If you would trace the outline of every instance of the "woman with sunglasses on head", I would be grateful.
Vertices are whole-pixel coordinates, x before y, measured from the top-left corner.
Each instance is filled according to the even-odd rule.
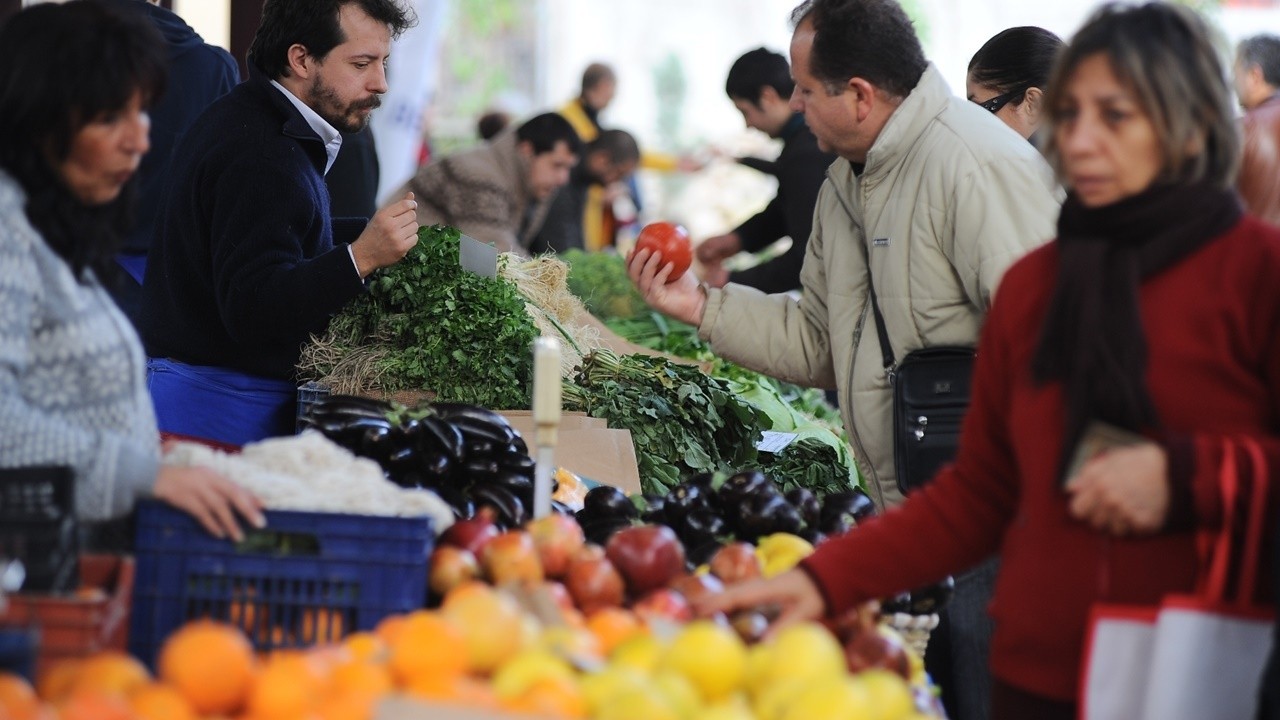
[[[1088,614],[1096,602],[1154,606],[1170,593],[1193,591],[1198,575],[1197,532],[1222,527],[1222,472],[1236,466],[1243,498],[1254,481],[1250,457],[1239,440],[1255,441],[1272,469],[1280,463],[1280,231],[1244,214],[1232,189],[1241,148],[1225,74],[1204,22],[1191,10],[1168,2],[1135,6],[1104,5],[1066,46],[1045,92],[1047,154],[1070,193],[1059,216],[1057,240],[1029,254],[1006,273],[982,331],[973,381],[973,402],[964,421],[957,460],[896,510],[825,543],[793,572],[736,587],[698,604],[702,613],[766,604],[782,606],[781,622],[844,613],[866,601],[927,584],[998,551],[1002,561],[991,608],[995,623],[991,654],[993,719],[1074,720]],[[1103,424],[1127,431],[1139,441],[1072,463]],[[1267,519],[1280,515],[1280,493],[1267,487]]]
[[[967,98],[993,114],[1033,144],[1037,142],[1036,132],[1042,124],[1044,93],[1055,58],[1064,45],[1061,39],[1050,31],[1035,26],[1024,26],[1004,30],[987,41],[975,54],[969,63],[966,85]]]
[[[138,164],[149,147],[147,109],[165,87],[165,57],[161,38],[144,20],[122,16],[93,0],[75,0],[62,4],[41,4],[22,10],[0,26],[0,467],[69,466],[75,474],[76,513],[82,520],[103,520],[127,514],[140,497],[152,495],[192,514],[214,534],[240,536],[236,513],[261,524],[260,504],[249,492],[208,470],[161,466],[156,422],[145,383],[143,350],[133,328],[105,291],[102,283],[114,270],[114,256],[126,227]]]

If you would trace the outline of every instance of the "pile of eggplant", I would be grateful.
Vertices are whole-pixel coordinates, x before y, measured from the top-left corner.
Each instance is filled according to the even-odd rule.
[[[478,507],[489,506],[496,511],[498,522],[507,527],[518,527],[530,518],[533,504],[534,462],[522,437],[502,415],[482,407],[451,403],[436,403],[407,408],[372,398],[335,394],[312,406],[303,417],[303,428],[314,428],[339,445],[379,463],[392,481],[404,487],[423,487],[434,491],[451,506],[459,518],[472,517]]]
[[[784,532],[801,536],[816,545],[829,535],[843,533],[874,513],[874,505],[868,496],[859,490],[830,494],[820,500],[810,491],[800,488],[783,494],[772,480],[758,470],[746,470],[729,477],[717,487],[711,474],[702,474],[680,483],[665,495],[643,495],[643,510],[615,489],[602,487],[588,491],[582,510],[576,515],[589,540],[602,543],[613,533],[637,520],[671,527],[685,546],[690,561],[695,565],[704,563],[726,542],[736,540],[752,543],[767,535]]]

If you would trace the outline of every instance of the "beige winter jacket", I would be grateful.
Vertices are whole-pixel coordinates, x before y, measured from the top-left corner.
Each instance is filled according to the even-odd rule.
[[[865,168],[859,175],[848,161],[840,158],[831,166],[817,203],[812,233],[801,276],[804,291],[799,301],[733,284],[710,292],[699,332],[719,354],[743,365],[798,384],[838,389],[843,418],[870,494],[880,507],[901,502],[894,473],[891,394],[868,298],[868,256],[895,359],[926,346],[976,344],[979,329],[1001,275],[1014,260],[1053,237],[1060,199],[1052,172],[1035,148],[981,107],[954,96],[931,64],[914,90],[895,111],[868,153]]]
[[[391,197],[399,199],[408,191],[414,192],[417,205],[417,221],[424,226],[440,224],[449,225],[478,240],[494,245],[502,252],[515,252],[527,256],[529,244],[542,227],[552,198],[540,201],[535,198],[529,182],[529,163],[519,154],[515,130],[509,128],[489,143],[445,157],[422,168]]]

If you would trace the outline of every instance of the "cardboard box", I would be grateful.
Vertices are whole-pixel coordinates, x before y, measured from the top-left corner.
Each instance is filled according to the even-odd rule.
[[[587,416],[582,413],[563,413],[555,451],[555,462],[580,476],[616,487],[629,494],[639,494],[641,490],[638,467],[633,441],[628,430],[608,429],[604,420]],[[527,411],[501,411],[525,439],[532,453],[536,452],[536,431],[531,414]]]

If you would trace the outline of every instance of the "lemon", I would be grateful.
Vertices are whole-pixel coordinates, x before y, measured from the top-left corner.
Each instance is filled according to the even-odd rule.
[[[629,689],[617,695],[607,704],[593,711],[591,715],[596,720],[681,720],[680,716],[664,699],[650,689]]]
[[[759,720],[780,720],[792,699],[808,684],[809,680],[802,677],[789,677],[759,686],[752,686],[753,698],[754,702],[752,706]]]
[[[793,568],[814,551],[813,545],[802,538],[788,533],[775,533],[759,540],[757,548],[757,555],[760,560],[763,576],[767,578],[773,577]]]
[[[790,699],[780,720],[876,720],[877,716],[873,714],[872,699],[864,686],[847,677],[829,677],[812,680]]]
[[[825,628],[815,623],[800,623],[780,630],[771,643],[764,645],[766,658],[753,660],[750,682],[755,690],[788,678],[822,678],[846,675],[846,664],[843,650],[833,635]]]
[[[664,646],[662,642],[648,632],[632,636],[620,643],[614,650],[609,659],[611,666],[618,666],[627,667],[648,674],[654,672],[663,654]]]
[[[742,686],[745,676],[747,660],[747,650],[739,637],[732,630],[708,621],[700,620],[691,623],[681,630],[664,655],[662,666],[683,675],[697,688],[703,699],[710,701],[719,700]]]
[[[533,684],[545,678],[575,680],[575,673],[566,661],[546,650],[535,649],[523,651],[501,665],[494,674],[492,681],[493,690],[500,698],[513,698],[523,693]]]
[[[702,717],[702,700],[697,689],[689,679],[672,671],[666,670],[660,670],[653,677],[653,684],[658,693],[677,714],[683,720],[691,720]]]
[[[917,711],[911,690],[905,680],[895,673],[879,669],[871,669],[858,674],[853,680],[862,686],[871,700],[873,711],[872,720],[903,720]]]
[[[744,697],[740,694],[733,694],[726,699],[704,708],[698,716],[698,720],[756,720],[756,716]]]
[[[585,676],[580,683],[584,697],[593,716],[602,709],[614,703],[619,696],[636,692],[644,692],[652,694],[654,690],[653,685],[643,673],[627,667],[608,667],[601,672]]]

